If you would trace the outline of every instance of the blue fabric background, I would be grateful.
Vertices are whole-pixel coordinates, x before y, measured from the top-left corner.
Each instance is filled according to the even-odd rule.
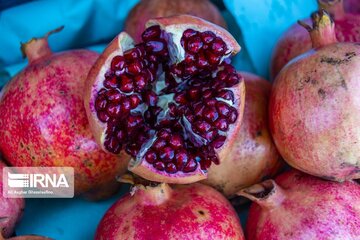
[[[77,1],[73,0],[51,0],[30,2],[0,11],[0,88],[27,63],[22,59],[19,47],[19,42],[25,42],[33,37],[41,37],[48,31],[64,24],[65,30],[50,37],[50,45],[54,51],[78,48],[88,48],[101,51],[112,38],[122,30],[124,20],[129,10],[136,4],[138,0],[110,0],[106,1],[94,0]],[[270,57],[274,44],[284,30],[299,19],[309,16],[316,8],[316,0],[223,0],[227,10],[222,12],[228,23],[230,32],[236,37],[242,47],[242,52],[235,57],[234,62],[238,70],[245,70],[267,77]],[[28,199],[24,217],[17,229],[17,234],[39,234],[62,240],[73,239],[92,239],[97,225],[107,208],[128,189],[125,185],[121,192],[109,200],[95,203],[79,199]],[[246,208],[239,211],[243,222],[246,212]]]

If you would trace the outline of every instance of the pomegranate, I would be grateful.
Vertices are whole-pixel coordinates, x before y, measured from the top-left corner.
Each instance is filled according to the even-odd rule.
[[[246,226],[245,235],[247,239],[256,240],[268,240],[272,239],[283,240],[304,240],[313,239],[322,240],[335,239],[358,240],[360,235],[360,185],[352,181],[340,183],[323,180],[295,170],[292,170],[277,177],[275,181],[269,180],[240,191],[239,195],[246,197],[253,201],[250,209]]]
[[[360,5],[358,0],[344,0],[344,7],[346,11],[347,12],[356,14],[360,14]]]
[[[181,240],[200,239],[233,239],[240,240],[244,239],[240,223],[237,214],[231,205],[219,192],[208,186],[198,183],[187,185],[168,186],[165,182],[157,185],[145,186],[137,184],[133,188],[131,192],[120,199],[108,210],[102,219],[97,229],[95,236],[95,240],[105,239],[109,240],[116,239],[156,239],[160,240],[165,239]]]
[[[337,43],[334,31],[334,25],[329,16],[324,10],[312,15],[314,23],[313,29],[305,23],[301,23],[309,30],[315,49],[310,51],[294,60],[281,71],[275,81],[270,99],[269,110],[269,117],[270,129],[277,148],[284,159],[293,167],[313,175],[337,181],[360,178],[360,116],[360,96],[357,91],[360,87],[359,77],[360,73],[360,43]]]
[[[226,196],[230,198],[234,196],[241,189],[259,182],[264,178],[276,174],[282,164],[280,157],[272,140],[268,127],[268,116],[267,112],[269,95],[270,95],[271,85],[269,82],[262,78],[253,74],[243,72],[239,73],[244,77],[246,90],[245,107],[243,119],[240,132],[230,153],[221,165],[212,165],[209,169],[208,178],[203,182],[214,187],[220,191]]]
[[[295,24],[288,29],[280,39],[274,49],[271,62],[271,77],[274,79],[283,67],[292,59],[308,51],[312,48],[312,42],[306,30],[302,26]],[[360,42],[360,15],[357,15],[344,12],[343,4],[343,0],[318,0],[319,8],[322,8],[329,12],[335,21],[335,30],[337,39],[341,42]],[[303,22],[310,24],[312,19],[305,19]]]
[[[25,206],[25,202],[23,198],[8,198],[4,197],[3,192],[3,168],[7,166],[2,162],[0,157],[0,240],[2,235],[4,237],[9,237],[13,234],[15,227],[16,223],[19,221],[22,216],[23,211]]]
[[[150,181],[173,183],[190,183],[206,178],[206,172],[212,162],[218,164],[229,152],[239,129],[244,107],[244,84],[241,77],[230,63],[229,57],[239,51],[240,47],[235,40],[226,30],[199,18],[187,15],[181,15],[172,17],[150,20],[147,24],[147,28],[142,35],[143,42],[134,46],[132,38],[125,32],[120,33],[108,46],[90,71],[85,94],[85,106],[94,136],[103,149],[114,154],[121,154],[125,152],[132,157],[128,167],[130,171]]]
[[[22,47],[24,55],[28,58],[29,64],[4,87],[0,96],[0,150],[3,154],[5,159],[12,165],[20,167],[27,166],[45,166],[49,167],[64,166],[73,167],[75,172],[75,188],[76,194],[92,193],[88,198],[98,198],[97,194],[103,195],[103,186],[109,186],[113,187],[118,184],[115,179],[117,174],[120,174],[126,170],[126,163],[117,161],[116,157],[103,151],[96,143],[90,130],[83,102],[83,94],[87,73],[98,57],[97,53],[87,50],[76,50],[53,54],[48,45],[47,38],[52,31],[43,38],[33,39]],[[110,193],[116,189],[104,189]]]
[[[135,41],[137,43],[142,41],[141,37],[142,33],[145,29],[145,24],[148,20],[160,17],[166,17],[183,14],[187,14],[199,17],[218,25],[226,28],[226,23],[217,7],[208,0],[174,0],[170,1],[166,0],[141,0],[129,13],[126,19],[125,24],[125,30]]]

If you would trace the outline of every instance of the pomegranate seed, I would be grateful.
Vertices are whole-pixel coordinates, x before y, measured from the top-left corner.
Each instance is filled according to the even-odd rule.
[[[229,76],[226,81],[227,87],[231,87],[239,83],[240,81],[240,79],[237,74],[233,74]]]
[[[225,136],[221,136],[221,135],[217,137],[211,144],[215,149],[217,149],[223,146],[225,142],[226,138]]]
[[[166,165],[162,162],[157,162],[154,164],[153,165],[157,170],[162,171],[164,170],[165,166]]]
[[[183,172],[192,172],[196,170],[198,163],[193,159],[191,159],[185,166],[183,169]]]
[[[182,147],[184,143],[183,140],[183,139],[180,135],[176,134],[177,135],[172,135],[169,141],[170,147],[171,145],[174,149],[178,149]]]
[[[157,136],[162,139],[169,140],[171,135],[171,132],[167,129],[162,129],[158,132]]]
[[[145,155],[145,160],[149,163],[151,164],[155,162],[157,158],[157,157],[156,153],[151,150],[149,150]]]
[[[123,92],[128,93],[132,92],[134,87],[133,84],[133,80],[125,75],[123,75],[121,76],[120,85],[120,90]]]
[[[227,103],[220,101],[216,103],[216,107],[220,115],[227,117],[229,115],[230,111],[230,107]]]
[[[205,121],[199,121],[195,123],[195,126],[197,130],[201,133],[204,133],[210,130],[211,129],[211,125]]]
[[[204,91],[203,90],[202,96],[204,99],[208,99],[212,97],[213,97],[213,91],[209,89],[208,89]]]
[[[102,111],[98,111],[97,114],[98,119],[102,122],[108,122],[110,118],[106,113]]]
[[[136,115],[137,116],[131,115],[130,115],[127,120],[127,124],[126,124],[128,129],[134,129],[134,128],[139,126],[143,121],[142,116]]]
[[[228,77],[228,72],[224,71],[219,71],[216,76],[216,78],[220,81],[225,82]]]
[[[157,74],[155,73],[154,73],[149,69],[145,69],[147,70],[143,73],[147,76],[146,79],[150,82],[151,82],[155,81],[155,77],[153,77]]]
[[[122,145],[121,147],[121,145],[115,137],[110,137],[110,139],[107,139],[104,143],[105,146],[108,151],[112,153],[116,154],[120,153]]]
[[[124,142],[125,141],[127,136],[126,131],[122,130],[120,130],[116,133],[118,134],[116,135],[118,140],[121,142]]]
[[[220,61],[221,57],[214,54],[210,52],[206,52],[206,54],[208,61],[211,65],[217,65]]]
[[[106,94],[107,98],[110,102],[117,103],[118,103],[122,100],[123,96],[121,93],[114,89],[110,89]]]
[[[197,62],[197,58],[196,55],[190,54],[191,53],[186,53],[186,55],[184,61],[185,63],[190,64],[194,62]]]
[[[173,149],[170,147],[166,147],[160,151],[159,156],[160,159],[165,162],[169,162],[173,159],[175,154]]]
[[[125,151],[130,155],[133,157],[137,157],[136,156],[138,153],[140,149],[137,145],[136,143],[130,143],[132,144],[128,144],[126,147]]]
[[[159,40],[152,40],[145,43],[145,47],[149,50],[153,52],[154,54],[159,55],[163,55],[166,50],[166,46],[167,46],[166,42],[162,39],[157,39]]]
[[[126,98],[120,103],[121,105],[122,114],[126,115],[129,114],[129,113],[131,109],[131,104],[129,99],[127,98]]]
[[[182,64],[177,64],[176,66],[175,64],[171,66],[170,71],[171,73],[177,76],[182,76],[184,70],[183,69],[181,65]]]
[[[157,139],[153,144],[152,148],[153,147],[156,151],[159,151],[166,146],[167,142],[165,140],[161,139]]]
[[[196,36],[197,37],[193,37],[188,40],[186,50],[191,52],[194,53],[198,53],[201,49],[203,47],[203,43],[200,37]]]
[[[109,116],[115,118],[119,116],[121,112],[121,106],[118,104],[110,103],[107,108],[106,111]]]
[[[202,116],[203,112],[203,111],[205,108],[204,104],[201,102],[198,104],[194,104],[194,113],[198,116]]]
[[[135,60],[135,61],[131,62],[133,63],[128,64],[127,69],[127,73],[134,75],[136,75],[140,73],[141,73],[143,66],[142,62],[140,61]]]
[[[208,142],[211,142],[217,137],[218,133],[216,130],[212,130],[212,131],[207,132],[202,135]]]
[[[193,88],[189,90],[188,89],[188,93],[187,91],[189,97],[190,97],[191,100],[195,101],[199,99],[201,97],[199,96],[200,90],[197,88]]]
[[[147,82],[146,78],[144,74],[140,74],[136,76],[135,75],[134,81],[136,86],[136,90],[139,92],[141,92],[146,86]]]
[[[229,126],[228,125],[227,121],[225,120],[227,119],[218,119],[215,123],[215,127],[220,130],[223,131],[227,131]]]
[[[95,101],[95,107],[96,111],[104,110],[105,109],[107,104],[107,99],[106,101],[105,97],[101,96],[98,96]]]
[[[136,47],[135,48],[128,50],[124,53],[124,58],[128,61],[132,61],[141,57],[142,57],[143,53],[140,48]]]
[[[177,116],[177,112],[178,113],[176,105],[173,103],[169,103],[168,106],[169,110],[169,114],[172,118],[173,117]]]
[[[237,119],[238,115],[238,114],[235,108],[232,108],[230,113],[228,117],[229,121],[229,123],[235,123]]]
[[[183,32],[183,36],[181,36],[185,39],[189,39],[189,38],[194,36],[197,35],[198,32],[192,29],[188,29]]]
[[[216,37],[216,36],[213,32],[209,31],[206,31],[201,33],[201,37],[204,43],[208,44],[212,42]]]
[[[225,42],[220,38],[216,38],[212,43],[211,46],[211,50],[217,55],[223,55],[227,49]]]
[[[187,153],[183,150],[181,151],[180,151],[176,154],[175,158],[177,169],[181,170],[187,162],[188,161],[188,157]]]
[[[177,172],[177,169],[174,163],[168,163],[166,166],[165,171],[169,173],[173,173]]]
[[[155,106],[157,104],[158,98],[155,92],[151,91],[144,93],[143,100],[150,106]]]
[[[218,113],[215,108],[216,107],[208,107],[204,109],[203,116],[205,119],[211,122],[213,122],[217,120],[218,118]]]
[[[201,168],[203,170],[205,170],[209,168],[210,167],[212,162],[209,160],[204,160],[200,162]]]
[[[104,84],[105,87],[109,89],[110,88],[115,88],[119,87],[118,81],[116,76],[111,76],[113,77],[106,78],[103,84]]]
[[[131,109],[134,109],[140,104],[141,100],[139,96],[135,94],[134,94],[129,97]]]
[[[176,103],[184,105],[188,102],[186,97],[185,93],[181,92],[183,93],[176,93],[174,99]]]
[[[217,97],[222,98],[226,100],[230,100],[230,101],[234,102],[234,95],[232,91],[228,90],[224,90],[226,89],[219,91],[217,95]]]
[[[209,63],[205,56],[202,54],[200,55],[199,56],[199,60],[198,58],[197,66],[200,68],[205,68],[209,67]]]
[[[185,74],[189,75],[193,75],[197,73],[198,71],[197,67],[195,65],[191,64],[186,66],[185,65],[184,72]]]
[[[161,34],[161,30],[159,25],[154,25],[156,26],[152,26],[146,29],[142,34],[142,40],[145,42],[150,40],[159,38]]]
[[[110,67],[112,71],[121,70],[124,68],[125,64],[125,60],[123,56],[116,56],[112,59],[111,63],[111,67]]]

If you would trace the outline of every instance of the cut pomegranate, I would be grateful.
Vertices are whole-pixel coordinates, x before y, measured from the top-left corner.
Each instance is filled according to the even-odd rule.
[[[244,105],[244,85],[241,77],[227,59],[239,51],[240,47],[232,36],[225,30],[204,20],[186,15],[150,20],[147,24],[148,28],[142,34],[142,42],[135,45],[127,33],[120,33],[106,49],[89,73],[85,103],[95,138],[106,151],[117,154],[124,150],[133,158],[129,165],[129,170],[147,179],[154,181],[174,183],[188,183],[206,178],[206,171],[212,162],[218,164],[231,145],[239,127]]]

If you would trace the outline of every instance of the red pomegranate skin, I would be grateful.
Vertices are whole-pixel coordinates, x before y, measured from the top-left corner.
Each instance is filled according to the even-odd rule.
[[[11,236],[14,232],[16,223],[21,219],[25,206],[25,202],[23,198],[8,198],[4,197],[3,192],[3,168],[7,166],[2,162],[0,157],[0,238],[1,240],[1,236],[6,238]]]
[[[300,55],[312,49],[312,42],[307,30],[303,27],[296,23],[293,25],[282,35],[274,49],[271,62],[271,75],[272,79],[276,79],[275,78],[283,67],[291,60]],[[360,15],[358,15],[347,13],[336,12],[332,15],[334,15],[336,38],[341,42],[360,42]],[[311,25],[311,19],[306,19],[302,21]]]
[[[219,193],[210,187],[197,183],[190,185],[179,185],[170,187],[168,184],[162,184],[156,187],[137,187],[130,193],[118,200],[107,212],[101,221],[98,227],[95,238],[97,240],[108,239],[106,240],[118,239],[150,239],[165,240],[170,239],[174,240],[211,239],[232,239],[240,240],[244,239],[242,231],[238,217],[235,211],[228,201]]]
[[[73,167],[75,172],[75,194],[83,194],[88,191],[92,193],[87,197],[96,199],[103,196],[105,191],[111,191],[115,189],[102,189],[103,185],[114,187],[116,174],[120,174],[126,170],[126,164],[122,161],[118,161],[116,157],[102,151],[95,141],[90,130],[83,102],[84,85],[88,71],[98,57],[97,53],[87,50],[76,50],[53,54],[48,49],[46,54],[42,53],[38,56],[30,52],[30,64],[12,79],[4,88],[0,100],[0,136],[0,149],[6,159],[11,165],[20,167],[29,166],[42,166],[47,167],[64,166]],[[95,191],[100,188],[99,192]]]
[[[355,240],[359,239],[360,233],[360,191],[360,185],[352,181],[340,183],[320,179],[295,170],[292,170],[277,177],[274,182],[264,182],[266,194],[261,192],[264,186],[255,185],[251,188],[243,190],[240,194],[254,201],[250,208],[245,233],[247,239],[256,240],[307,240],[312,239],[321,240],[338,239]]]
[[[244,116],[242,120],[240,131],[230,152],[220,165],[212,165],[209,170],[208,177],[204,182],[215,188],[221,192],[226,196],[230,198],[234,196],[238,191],[261,181],[266,177],[274,176],[280,169],[283,163],[272,139],[268,125],[268,104],[271,88],[271,83],[257,75],[245,72],[239,72],[244,78],[246,92],[245,101]]]
[[[218,8],[208,0],[170,0],[172,1],[164,0],[141,0],[129,13],[126,19],[124,31],[126,31],[137,43],[141,41],[141,34],[145,29],[145,25],[148,20],[160,17],[166,17],[183,14],[187,14],[202,18],[206,20],[216,24],[222,27],[226,28],[226,23],[221,14]]]

